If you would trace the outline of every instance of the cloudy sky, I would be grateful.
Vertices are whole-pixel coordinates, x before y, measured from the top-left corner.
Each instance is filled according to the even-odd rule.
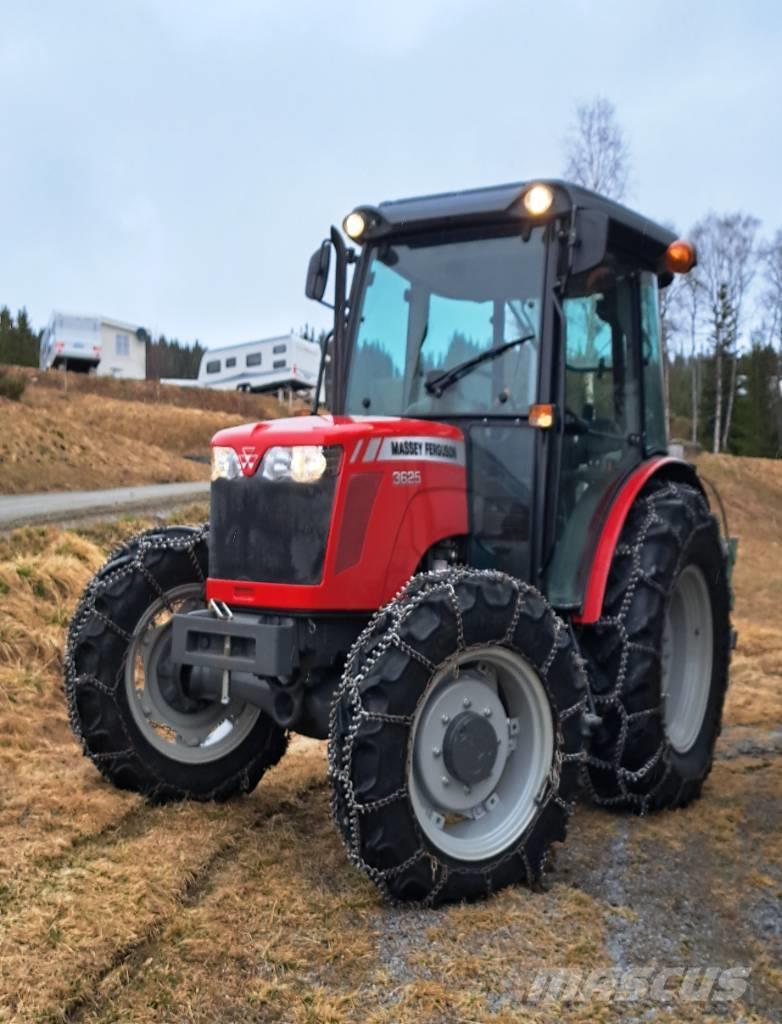
[[[26,305],[38,327],[53,308],[112,315],[182,339],[214,345],[282,332],[327,318],[302,295],[307,257],[329,228],[356,203],[559,174],[563,165],[563,141],[577,104],[602,93],[615,103],[634,156],[630,204],[683,230],[706,211],[744,209],[761,217],[767,235],[782,225],[782,5],[770,0],[635,3],[579,0],[384,0],[308,0],[123,0],[2,0],[0,26],[0,304]]]

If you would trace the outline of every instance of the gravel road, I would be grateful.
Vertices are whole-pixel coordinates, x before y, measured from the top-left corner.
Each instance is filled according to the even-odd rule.
[[[169,508],[173,505],[201,499],[209,493],[209,482],[185,482],[89,491],[72,491],[0,496],[0,530],[34,523],[70,521],[99,514],[103,515],[118,512]]]

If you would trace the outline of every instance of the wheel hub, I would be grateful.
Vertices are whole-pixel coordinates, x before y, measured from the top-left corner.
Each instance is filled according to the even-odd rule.
[[[490,777],[496,761],[499,741],[497,735],[488,718],[468,709],[459,713],[448,725],[443,743],[443,756],[445,765],[449,773],[464,784],[472,786]]]
[[[443,813],[473,814],[491,794],[501,775],[512,747],[507,716],[494,684],[476,671],[464,671],[440,690],[423,709],[420,726],[421,743],[417,745],[416,755],[418,774],[433,804]],[[472,722],[480,717],[489,732]],[[488,754],[489,738],[494,748],[490,760]]]
[[[662,641],[662,687],[666,730],[672,746],[679,754],[686,754],[697,741],[704,720],[710,692],[713,660],[713,632],[711,600],[704,575],[696,565],[690,563],[682,572],[677,580],[667,607]]]
[[[171,661],[171,616],[173,612],[191,610],[201,604],[201,588],[200,584],[184,584],[172,589],[151,604],[142,616],[131,639],[124,666],[125,686],[131,714],[147,742],[170,758],[185,763],[198,764],[213,761],[234,749],[246,738],[261,713],[259,709],[232,698],[229,703],[191,698],[183,689],[179,666]]]
[[[408,770],[410,796],[420,827],[436,848],[461,860],[482,860],[506,848],[535,813],[538,797],[550,769],[554,743],[552,715],[546,692],[534,669],[517,653],[493,644],[460,652],[434,675],[417,712],[411,740],[412,747]]]

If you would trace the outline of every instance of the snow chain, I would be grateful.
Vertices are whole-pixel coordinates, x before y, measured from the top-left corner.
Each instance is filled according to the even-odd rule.
[[[103,622],[106,627],[127,641],[131,639],[130,634],[99,610],[97,603],[102,595],[120,580],[135,574],[141,574],[159,599],[170,609],[160,585],[145,564],[145,556],[151,551],[170,550],[187,553],[201,582],[205,584],[205,577],[195,553],[197,547],[208,537],[209,527],[208,523],[195,528],[187,528],[189,532],[181,536],[167,536],[167,529],[153,528],[140,534],[114,549],[103,566],[90,580],[71,620],[64,658],[64,684],[69,710],[70,727],[82,745],[83,752],[99,765],[103,756],[88,750],[76,708],[75,691],[80,684],[87,682],[113,700],[117,682],[110,686],[92,675],[77,672],[75,654],[82,632],[94,617]],[[116,758],[127,751],[111,752],[104,757]],[[112,568],[114,562],[120,563],[116,568]]]
[[[530,594],[540,598],[539,592],[528,584],[495,570],[478,570],[460,566],[443,571],[432,571],[418,575],[401,589],[389,604],[376,613],[356,641],[347,659],[341,682],[331,706],[329,729],[328,762],[332,788],[332,816],[344,840],[349,861],[376,883],[390,902],[403,905],[389,890],[387,882],[424,858],[429,859],[433,878],[440,876],[422,904],[433,905],[451,874],[475,872],[475,867],[455,867],[442,862],[435,853],[425,847],[417,820],[415,824],[420,848],[403,863],[382,871],[367,863],[361,856],[361,818],[368,812],[408,797],[407,784],[379,800],[362,804],[356,797],[351,776],[352,748],[363,721],[379,721],[411,726],[428,689],[422,690],[415,713],[408,716],[386,714],[367,710],[362,703],[361,685],[387,650],[394,647],[421,662],[432,672],[437,668],[398,635],[403,624],[426,599],[435,594],[445,594],[454,610],[457,632],[457,654],[466,651],[462,614],[455,587],[462,581],[479,579],[509,584],[517,593],[512,619],[503,639],[492,643],[510,646],[522,609],[522,603]],[[565,801],[558,793],[562,763],[569,761],[584,761],[584,753],[562,754],[563,738],[558,720],[556,752],[539,804],[536,819],[553,799],[569,816],[576,801]],[[528,883],[533,884],[545,868],[548,852],[538,872],[533,871],[521,841],[482,870],[490,893],[490,872],[511,858],[519,856],[523,859]],[[538,674],[551,700],[547,676],[559,648],[561,635],[568,633],[565,625],[557,616],[552,648]],[[337,735],[337,717],[342,702],[347,702],[352,710],[350,725],[344,738]],[[587,706],[586,693],[573,705],[560,712],[560,722],[575,714],[584,715]],[[339,820],[346,812],[348,820],[347,837],[340,828]],[[579,671],[583,671],[584,661],[574,651],[574,658]],[[408,770],[412,749],[407,750]]]
[[[591,697],[598,715],[604,715],[606,711],[615,711],[622,721],[613,761],[605,761],[589,753],[585,759],[582,783],[594,803],[604,807],[633,805],[645,816],[658,790],[664,785],[672,770],[669,744],[664,740],[656,751],[639,769],[632,771],[623,767],[626,741],[631,724],[641,719],[664,714],[662,702],[655,707],[628,714],[622,699],[627,677],[627,665],[633,651],[660,659],[662,652],[631,640],[626,624],[626,617],[631,606],[636,589],[642,584],[659,591],[661,587],[642,568],[642,552],[651,528],[656,525],[666,525],[657,508],[658,502],[680,495],[676,483],[669,484],[640,499],[639,504],[646,510],[643,522],[632,544],[619,544],[615,554],[631,556],[633,568],[619,611],[615,616],[604,616],[591,628],[612,627],[619,633],[622,649],[619,671],[612,689],[601,695],[591,688]],[[621,794],[611,797],[599,796],[588,772],[589,766],[614,773]],[[628,789],[628,784],[641,780],[661,762],[665,765],[661,778],[647,794],[639,794]],[[697,533],[710,528],[710,521],[698,525],[693,522],[693,529],[682,546],[680,558],[688,541]],[[667,601],[671,597],[672,588],[663,594]],[[677,564],[674,582],[680,568]]]

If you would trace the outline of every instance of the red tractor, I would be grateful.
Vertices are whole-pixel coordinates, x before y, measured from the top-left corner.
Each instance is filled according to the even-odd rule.
[[[695,264],[695,251],[661,226],[578,186],[552,181],[509,185],[359,207],[343,223],[352,248],[335,228],[310,261],[305,292],[322,302],[334,259],[334,328],[323,350],[331,413],[278,420],[223,430],[213,438],[210,525],[151,529],[118,548],[88,586],[70,627],[65,674],[73,730],[105,778],[154,800],[223,799],[250,791],[283,754],[290,731],[328,740],[334,817],[352,860],[393,899],[434,902],[479,897],[514,882],[538,880],[553,840],[562,840],[580,786],[600,804],[641,812],[683,806],[698,796],[711,767],[728,679],[732,554],[693,466],[668,454],[657,291]]]

